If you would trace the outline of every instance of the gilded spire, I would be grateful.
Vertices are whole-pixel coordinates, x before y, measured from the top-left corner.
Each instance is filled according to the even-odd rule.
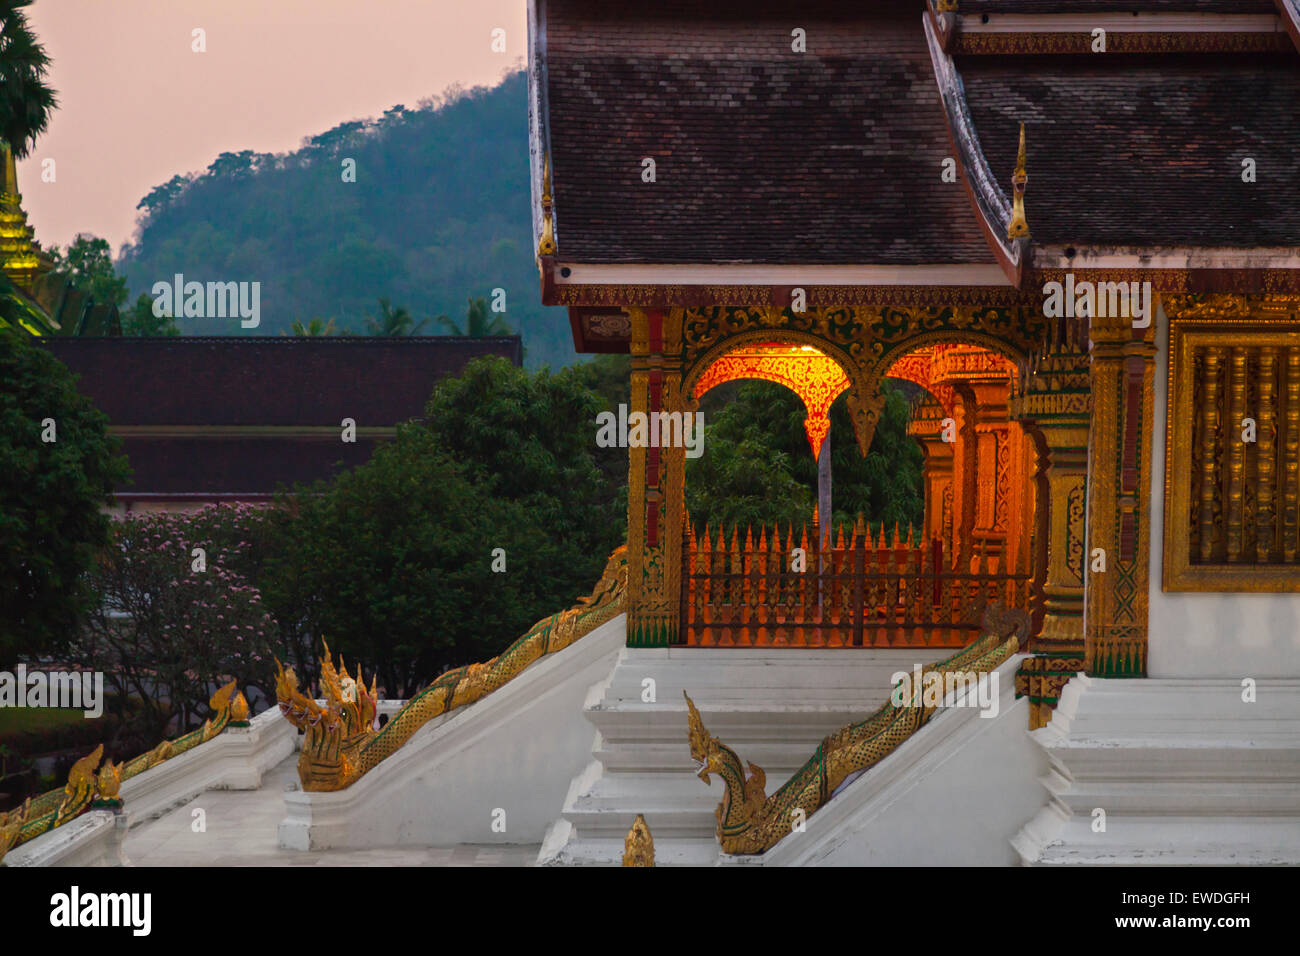
[[[544,156],[544,169],[541,202],[543,218],[542,233],[539,240],[537,253],[538,257],[545,256],[553,256],[557,254],[557,247],[554,236],[553,221],[553,201],[551,187],[551,179],[549,153]]]
[[[0,269],[16,284],[29,290],[36,279],[51,268],[48,258],[40,254],[32,241],[33,230],[27,225],[27,217],[21,205],[21,196],[18,191],[15,156],[7,143],[0,142],[0,147],[3,151],[4,173],[3,190],[0,194]]]
[[[1020,126],[1020,133],[1017,163],[1012,179],[1014,193],[1012,214],[1007,235],[1009,240],[1030,237],[1024,210],[1024,193],[1027,180],[1026,161],[1026,139],[1024,122]]]

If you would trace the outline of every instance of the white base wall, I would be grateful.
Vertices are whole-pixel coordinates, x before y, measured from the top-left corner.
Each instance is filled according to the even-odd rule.
[[[405,745],[346,790],[334,792],[286,792],[286,815],[279,828],[280,847],[298,850],[408,846],[446,847],[461,844],[536,844],[559,813],[570,781],[590,759],[591,729],[582,714],[588,689],[608,676],[626,639],[626,617],[622,614],[562,651],[537,661],[515,679],[474,704],[439,717],[420,729]],[[493,825],[504,810],[504,831]]]
[[[1148,674],[1154,678],[1228,677],[1235,678],[1300,678],[1300,593],[1230,593],[1165,592],[1162,587],[1163,562],[1166,414],[1168,382],[1168,322],[1162,310],[1157,313],[1157,350],[1154,383],[1154,427],[1152,437],[1152,471],[1150,505],[1151,534],[1149,603]]]
[[[209,790],[255,790],[260,787],[263,774],[292,754],[297,745],[298,731],[282,717],[277,707],[252,717],[248,727],[227,727],[220,735],[179,756],[170,759],[126,781],[119,792],[126,809],[130,810],[132,827],[153,820]]]
[[[0,866],[11,867],[97,867],[130,865],[122,850],[124,837],[131,823],[130,811],[92,810],[8,852]]]
[[[997,670],[999,695],[996,716],[982,717],[978,708],[959,706],[942,710],[892,754],[841,789],[825,806],[807,819],[805,833],[792,833],[762,856],[748,859],[728,857],[727,862],[752,862],[767,866],[1005,866],[1020,862],[1011,842],[1025,820],[1044,804],[1039,779],[1048,765],[1045,757],[1028,733],[1028,699],[1014,699],[1014,675],[1024,656],[1014,657]]]
[[[1051,762],[1042,782],[1051,800],[1016,836],[1014,844],[1024,863],[1034,865],[1097,864],[1145,865],[1300,865],[1300,680],[1258,681],[1256,702],[1243,702],[1241,683],[1234,680],[1103,680],[1077,676],[1066,687],[1050,724],[1031,734]],[[1104,812],[1104,831],[1096,830],[1099,810]]]

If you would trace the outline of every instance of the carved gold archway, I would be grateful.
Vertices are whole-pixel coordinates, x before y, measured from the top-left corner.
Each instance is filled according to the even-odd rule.
[[[814,459],[818,456],[830,428],[829,413],[833,402],[852,385],[843,368],[830,356],[810,345],[791,345],[774,342],[768,342],[747,347],[741,346],[717,358],[707,366],[696,380],[690,395],[696,403],[710,389],[727,382],[749,379],[768,381],[784,386],[799,396],[806,410],[804,425]]]

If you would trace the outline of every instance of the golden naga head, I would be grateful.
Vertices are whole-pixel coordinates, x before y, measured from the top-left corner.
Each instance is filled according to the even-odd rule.
[[[215,713],[219,714],[229,707],[233,696],[236,691],[237,682],[233,680],[217,690],[211,697],[209,701],[209,706]]]
[[[28,798],[22,806],[7,813],[0,812],[0,861],[2,861],[7,852],[18,843],[29,813],[32,799]]]
[[[103,801],[116,801],[120,799],[119,794],[121,783],[121,764],[115,764],[110,761],[106,760],[100,768],[97,776],[96,785],[97,799]]]
[[[654,846],[653,839],[643,815],[638,814],[631,828],[625,838],[625,849],[622,865],[626,867],[654,867]]]
[[[691,758],[700,762],[697,774],[700,779],[707,784],[711,784],[709,773],[719,771],[715,761],[717,751],[715,741],[707,731],[698,710],[686,692],[682,692],[688,706],[688,736]]]

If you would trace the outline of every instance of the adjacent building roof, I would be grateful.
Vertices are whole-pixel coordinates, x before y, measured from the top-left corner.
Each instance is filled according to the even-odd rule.
[[[111,431],[122,438],[135,475],[132,484],[120,490],[119,498],[250,497],[269,494],[280,484],[328,477],[340,463],[351,466],[367,459],[375,441],[391,437],[397,423],[420,417],[437,380],[458,373],[472,359],[496,355],[521,365],[522,349],[519,336],[489,338],[419,337],[46,338],[37,340],[79,376],[78,386],[109,418]],[[347,417],[356,423],[357,443],[341,442],[341,423]]]

